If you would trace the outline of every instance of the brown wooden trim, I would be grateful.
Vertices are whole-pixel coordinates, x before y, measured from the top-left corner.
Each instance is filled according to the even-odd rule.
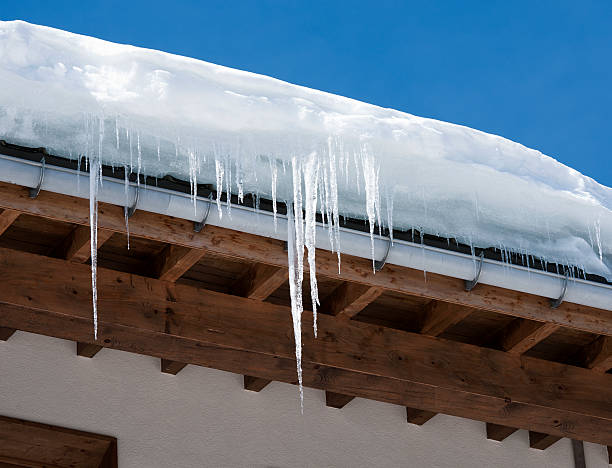
[[[263,301],[273,293],[283,284],[288,280],[288,269],[258,263],[248,268],[246,272],[236,283],[233,288],[233,293],[237,295]]]
[[[529,431],[529,439],[530,447],[535,449],[542,450],[546,449],[556,442],[562,438],[562,437],[555,436],[539,432]]]
[[[612,368],[612,340],[607,336],[601,336],[597,339],[586,348],[584,361],[586,367],[601,372],[605,372]]]
[[[79,225],[70,233],[58,248],[55,254],[57,256],[74,262],[83,263],[87,262],[91,255],[91,234],[88,226]],[[97,236],[97,244],[98,250],[112,235],[114,232],[102,229],[98,229]]]
[[[25,467],[54,467],[63,468],[72,467],[76,468],[83,467],[117,468],[117,440],[113,437],[13,418],[0,416],[0,466]]]
[[[161,372],[168,374],[175,375],[183,369],[188,364],[184,363],[175,361],[161,358]]]
[[[305,385],[349,395],[371,398],[429,411],[438,412],[606,444],[612,443],[612,376],[566,365],[411,333],[320,315],[318,339],[306,332],[303,337]],[[290,309],[286,307],[178,284],[173,285],[173,298],[167,296],[167,282],[100,268],[98,278],[99,344],[182,362],[208,366],[271,380],[295,382],[295,362]],[[79,341],[90,341],[92,333],[90,270],[89,266],[0,248],[0,303],[5,304],[0,320],[2,326]],[[304,315],[304,331],[312,327],[312,317]],[[348,379],[340,384],[333,379]]]
[[[437,336],[467,317],[472,313],[473,309],[435,300],[427,304],[420,332],[426,335]]]
[[[156,269],[158,278],[165,281],[175,282],[201,259],[207,251],[198,249],[192,249],[170,244],[165,247],[156,260]]]
[[[14,334],[16,330],[12,328],[4,327],[0,327],[0,341],[6,341]]]
[[[380,296],[383,290],[379,288],[356,283],[344,282],[333,291],[329,298],[326,299],[321,307],[321,312],[325,314],[335,315],[341,318],[348,319],[352,318]]]
[[[407,422],[411,424],[419,425],[423,425],[437,414],[436,412],[427,411],[410,407],[406,407],[406,412]]]
[[[486,423],[487,438],[491,440],[502,441],[508,437],[512,434],[518,430],[515,428],[511,428],[506,426],[490,423]]]
[[[608,461],[612,466],[612,446],[607,446]]]
[[[21,212],[9,209],[5,209],[0,215],[0,236],[6,231],[19,216]]]
[[[77,355],[82,357],[93,358],[102,348],[102,346],[94,344],[81,342],[77,342]]]
[[[342,271],[338,274],[337,257],[332,252],[317,250],[317,273],[323,276],[354,282],[398,292],[538,321],[548,322],[597,334],[612,335],[612,311],[563,302],[557,309],[552,309],[548,298],[481,284],[469,293],[464,290],[464,280],[428,273],[426,282],[421,271],[389,264],[380,273],[372,274],[371,260],[347,255],[342,255]],[[130,220],[130,235],[205,250],[220,255],[287,268],[287,258],[281,241],[209,225],[204,232],[194,234],[191,221],[139,211]],[[43,191],[35,201],[28,198],[27,191],[22,187],[0,182],[0,207],[60,221],[84,225],[89,224],[89,209],[87,200],[55,193]],[[123,207],[101,203],[99,207],[99,228],[126,233]]]
[[[247,375],[244,375],[243,378],[244,389],[255,392],[259,392],[269,384],[272,381],[270,380],[256,377]]]
[[[536,322],[531,320],[520,319],[516,319],[503,331],[500,343],[502,349],[513,354],[522,354],[527,351],[559,329],[559,326],[551,323]]]
[[[351,401],[355,398],[354,396],[341,394],[329,391],[325,391],[326,402],[326,406],[334,408],[340,409],[347,405]]]

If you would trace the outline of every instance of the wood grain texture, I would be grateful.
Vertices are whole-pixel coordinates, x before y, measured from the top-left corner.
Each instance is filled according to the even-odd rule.
[[[93,358],[102,348],[102,346],[94,344],[81,342],[77,342],[77,355],[84,357]]]
[[[535,449],[542,450],[546,449],[556,442],[562,438],[555,436],[543,433],[533,431],[529,431],[529,439],[530,447]]]
[[[161,372],[168,374],[175,375],[183,369],[188,364],[180,362],[161,358]]]
[[[407,422],[411,424],[419,425],[423,425],[438,413],[419,409],[410,407],[406,407],[406,414]]]
[[[449,328],[458,323],[470,315],[473,309],[466,307],[458,306],[454,304],[433,300],[425,308],[425,312],[420,332],[423,334],[431,336],[438,336]]]
[[[563,302],[557,309],[551,309],[549,299],[502,288],[481,284],[469,293],[464,290],[463,280],[428,272],[426,282],[421,271],[389,264],[374,276],[370,259],[342,255],[342,271],[338,273],[336,254],[327,251],[317,250],[317,271],[320,275],[412,295],[543,322],[548,322],[597,334],[612,335],[612,311]],[[287,268],[287,258],[281,241],[217,227],[211,225],[202,233],[194,234],[191,221],[141,211],[137,211],[130,221],[130,235],[191,248],[207,250],[220,255]],[[29,199],[23,187],[0,182],[0,207],[60,221],[87,225],[89,220],[88,200],[43,191],[35,201]],[[99,203],[99,227],[116,232],[126,233],[123,207]]]
[[[206,251],[199,249],[193,249],[170,244],[160,253],[156,260],[156,269],[158,278],[165,281],[175,282],[204,256]]]
[[[12,328],[2,327],[0,327],[0,341],[6,341],[14,334],[16,330]]]
[[[304,384],[342,394],[375,399],[433,412],[438,412],[605,444],[612,443],[612,376],[580,368],[397,330],[321,315],[319,319],[319,338],[304,332]],[[97,344],[187,363],[202,365],[266,379],[295,383],[295,362],[290,309],[286,307],[100,268],[98,279],[99,338]],[[0,326],[90,343],[92,332],[90,272],[89,266],[0,248],[0,304],[4,304]],[[305,314],[304,329],[312,328],[312,319]]]
[[[0,416],[0,466],[3,462],[5,466],[75,468],[117,468],[117,446],[116,439],[112,437],[49,425]]]
[[[524,353],[549,336],[560,327],[554,324],[522,319],[516,319],[503,331],[500,343],[502,349],[510,353],[519,355]]]
[[[259,392],[269,384],[271,380],[259,378],[254,376],[244,375],[243,380],[244,389],[255,392]]]
[[[325,391],[326,402],[326,406],[338,409],[340,409],[347,405],[351,401],[356,397],[350,395],[346,395],[329,391]]]
[[[511,428],[506,426],[490,423],[486,423],[486,428],[487,438],[491,440],[502,441],[512,434],[518,430],[515,428]]]
[[[601,336],[587,347],[585,351],[584,363],[586,367],[601,372],[606,372],[612,368],[612,340],[607,336]]]
[[[233,294],[262,301],[266,299],[288,280],[288,269],[258,263],[249,267],[243,276],[233,285]]]
[[[344,282],[326,299],[321,308],[321,313],[337,316],[340,318],[351,319],[371,303],[377,299],[383,291],[382,288],[374,287],[357,283]]]
[[[56,256],[75,262],[84,263],[88,261],[91,255],[91,235],[89,226],[75,226],[75,229],[71,232],[57,249],[55,253]],[[113,232],[108,230],[98,229],[97,237],[97,245],[98,249],[112,236]]]
[[[0,236],[5,232],[18,217],[21,213],[17,211],[9,209],[5,209],[0,215]]]

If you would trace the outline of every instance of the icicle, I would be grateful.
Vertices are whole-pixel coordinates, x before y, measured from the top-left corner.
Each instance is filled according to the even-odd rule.
[[[377,217],[379,217],[379,212],[377,204],[378,192],[378,171],[375,165],[374,159],[364,150],[362,153],[362,159],[363,175],[365,184],[366,200],[366,210],[369,223],[370,233],[372,266],[374,271],[375,258],[374,247],[374,231]]]
[[[222,163],[216,156],[215,158],[216,181],[216,185],[217,195],[216,199],[219,215],[219,217],[222,218],[221,197],[222,192],[223,188],[224,168]]]
[[[599,219],[598,218],[595,224],[595,238],[598,249],[600,263],[601,262],[603,261],[603,254],[601,236],[601,220]]]
[[[317,306],[319,305],[317,281],[316,278],[316,262],[315,258],[316,244],[316,230],[317,194],[319,171],[319,159],[317,153],[313,152],[309,156],[304,167],[305,207],[305,227],[304,238],[308,253],[310,283],[312,307],[313,311],[313,324],[315,338],[317,335]]]
[[[101,155],[102,141],[104,133],[104,121],[100,118],[99,126],[98,147],[98,153],[93,152],[90,162],[90,185],[89,189],[90,233],[91,267],[92,293],[93,318],[94,326],[94,339],[97,340],[98,332],[97,288],[97,237],[98,215],[98,193],[101,165]]]
[[[298,260],[303,254],[303,249],[300,256],[300,248],[296,249],[296,239],[300,237],[301,226],[302,222],[301,207],[299,209],[299,219],[297,216],[294,222],[293,209],[298,213],[298,208],[286,202],[287,207],[288,223],[288,230],[287,234],[288,246],[288,264],[291,307],[295,346],[296,363],[300,398],[300,410],[303,415],[303,392],[302,365],[301,318],[303,309],[302,296],[302,288],[303,270],[299,265],[300,261]],[[295,179],[294,181],[294,194],[295,192]]]
[[[124,214],[127,238],[127,250],[131,249],[130,248],[130,235],[129,226],[128,207],[130,203],[129,198],[129,174],[128,167],[124,165],[124,191],[125,195]]]
[[[271,182],[272,205],[273,213],[273,219],[275,233],[277,230],[277,188],[278,170],[276,164],[273,164],[273,160],[274,159],[270,158]]]

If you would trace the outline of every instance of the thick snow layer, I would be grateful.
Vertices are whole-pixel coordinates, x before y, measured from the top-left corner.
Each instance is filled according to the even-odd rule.
[[[545,155],[509,140],[465,127],[419,117],[283,82],[275,79],[170,54],[123,45],[17,21],[0,23],[0,137],[12,142],[48,148],[56,154],[76,157],[80,155],[99,156],[102,162],[130,166],[134,171],[154,175],[169,174],[198,183],[213,183],[237,193],[250,192],[293,202],[295,177],[303,182],[296,194],[302,197],[307,219],[317,210],[328,213],[332,223],[340,214],[363,218],[399,229],[418,228],[433,234],[452,237],[479,247],[494,246],[583,267],[588,271],[612,278],[612,190]],[[307,245],[313,243],[307,222],[303,236]]]

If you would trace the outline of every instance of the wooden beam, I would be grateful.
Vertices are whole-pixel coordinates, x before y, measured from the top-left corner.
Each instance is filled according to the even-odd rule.
[[[52,468],[77,467],[117,468],[117,440],[113,437],[12,418],[0,416],[0,466],[13,467],[47,467]]]
[[[519,355],[524,353],[549,336],[554,332],[559,329],[558,325],[550,323],[545,323],[522,319],[515,319],[503,332],[500,340],[501,348],[510,353]]]
[[[340,409],[347,405],[351,401],[355,398],[354,396],[341,394],[329,391],[325,391],[326,402],[326,406],[334,408]]]
[[[601,336],[588,346],[585,351],[584,363],[586,368],[601,372],[606,372],[612,368],[612,340],[607,336]]]
[[[611,464],[612,466],[612,446],[607,446],[608,460],[609,464]]]
[[[263,301],[273,293],[283,284],[288,280],[288,269],[258,263],[250,267],[242,277],[238,279],[233,288],[233,294],[254,299]]]
[[[156,259],[156,269],[158,278],[165,281],[175,282],[204,256],[206,251],[198,249],[194,249],[168,244]]]
[[[438,336],[449,328],[458,323],[472,313],[473,309],[435,300],[427,304],[425,308],[425,312],[420,331],[423,334],[431,336]]]
[[[424,424],[436,415],[436,412],[427,411],[409,407],[406,407],[407,422],[411,424],[420,425]]]
[[[372,287],[357,283],[344,282],[337,288],[332,293],[323,303],[321,307],[321,313],[333,315],[345,319],[350,319],[354,317],[368,305],[379,297],[383,290],[377,287]]]
[[[354,282],[398,292],[538,321],[554,323],[563,326],[602,335],[612,335],[612,311],[563,302],[557,309],[552,309],[548,298],[541,297],[483,284],[469,293],[464,290],[464,282],[460,279],[429,273],[425,282],[421,271],[390,264],[373,276],[371,260],[347,255],[342,255],[342,272],[338,272],[336,254],[326,251],[317,251],[317,273],[322,276]],[[138,216],[130,220],[130,235],[204,250],[223,256],[287,268],[287,256],[281,241],[209,225],[203,233],[194,234],[191,221],[140,211]],[[35,201],[30,200],[21,186],[4,183],[0,183],[0,207],[14,210],[59,221],[85,225],[89,224],[89,209],[87,200],[46,191],[41,193]],[[123,207],[99,203],[99,227],[116,232],[126,233]]]
[[[303,334],[304,385],[339,393],[380,400],[433,412],[438,412],[556,435],[612,445],[612,376],[576,367],[406,332],[353,321],[344,321],[322,314],[319,318],[319,338]],[[283,382],[296,383],[291,315],[288,307],[177,284],[173,286],[173,298],[167,296],[167,282],[100,268],[98,274],[99,343],[106,346]],[[4,304],[0,325],[77,341],[90,341],[92,333],[90,271],[89,266],[0,248],[0,304]],[[312,319],[305,313],[303,328],[312,327]]]
[[[269,384],[272,381],[270,380],[256,377],[247,375],[244,375],[243,378],[244,385],[244,389],[255,392],[259,392]]]
[[[16,330],[12,328],[2,327],[0,327],[0,341],[6,341],[14,334]]]
[[[531,431],[529,433],[529,439],[530,447],[535,449],[542,450],[546,449],[556,442],[562,438],[554,436],[548,434]]]
[[[79,225],[66,237],[60,246],[56,249],[55,256],[79,263],[84,263],[88,261],[91,255],[91,236],[89,227],[85,226]],[[108,230],[98,229],[98,236],[97,243],[98,249],[112,236],[113,232]]]
[[[77,355],[82,357],[93,358],[102,348],[102,346],[94,344],[81,342],[77,342]]]
[[[487,438],[491,440],[502,441],[508,437],[512,434],[517,431],[517,429],[501,425],[490,423],[486,423]]]
[[[175,375],[183,369],[187,364],[185,363],[175,361],[161,358],[161,372],[168,374]]]
[[[0,215],[0,236],[8,229],[21,213],[17,211],[9,209],[5,209]]]

